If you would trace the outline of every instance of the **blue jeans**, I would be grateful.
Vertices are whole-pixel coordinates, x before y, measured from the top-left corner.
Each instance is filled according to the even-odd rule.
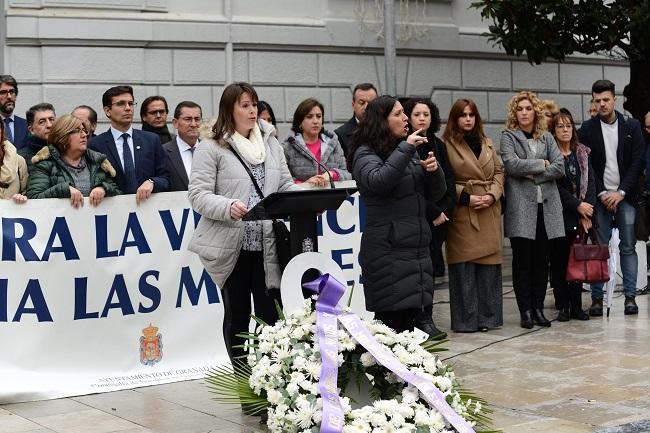
[[[606,209],[599,199],[595,207],[595,222],[597,226],[596,230],[599,242],[607,244],[611,238],[612,226],[618,228],[620,241],[619,246],[620,267],[622,272],[623,277],[624,295],[635,297],[638,268],[638,259],[635,248],[636,242],[634,227],[636,213],[636,209],[626,201],[622,201],[615,212]],[[593,283],[591,286],[591,295],[592,299],[603,299],[603,283]],[[610,273],[617,271],[610,269]]]

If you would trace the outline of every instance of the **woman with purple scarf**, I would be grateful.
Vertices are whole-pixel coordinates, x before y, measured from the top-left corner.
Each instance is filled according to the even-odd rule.
[[[549,130],[553,135],[564,158],[565,176],[557,180],[557,184],[563,209],[563,213],[566,236],[553,240],[551,259],[551,284],[559,312],[557,320],[563,322],[573,319],[582,320],[588,320],[589,316],[582,308],[582,282],[566,282],[566,275],[570,246],[576,235],[578,224],[587,232],[592,226],[593,209],[596,201],[595,186],[595,180],[589,156],[590,149],[584,145],[578,142],[578,136],[571,113],[567,109],[563,109],[552,118],[549,125]]]

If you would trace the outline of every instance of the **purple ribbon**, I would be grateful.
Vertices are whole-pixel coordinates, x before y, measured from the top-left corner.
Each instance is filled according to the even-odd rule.
[[[316,320],[318,340],[320,347],[322,361],[319,388],[323,402],[323,414],[320,433],[342,433],[344,425],[344,417],[337,388],[338,362],[338,320],[345,327],[355,341],[366,349],[378,362],[394,373],[404,381],[417,387],[426,401],[432,406],[460,433],[475,433],[471,425],[450,407],[441,391],[427,378],[411,372],[392,353],[380,345],[357,315],[353,313],[342,313],[337,305],[345,291],[345,286],[329,274],[325,274],[315,280],[302,286],[319,294],[316,304]]]

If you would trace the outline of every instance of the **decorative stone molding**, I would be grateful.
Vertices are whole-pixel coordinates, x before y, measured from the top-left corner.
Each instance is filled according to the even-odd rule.
[[[151,11],[167,12],[168,9],[167,0],[8,0],[8,6],[11,8],[28,8],[32,9],[55,8],[94,9],[117,9],[128,10]]]

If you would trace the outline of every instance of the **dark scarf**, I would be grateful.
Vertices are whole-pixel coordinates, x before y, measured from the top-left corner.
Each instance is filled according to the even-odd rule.
[[[143,122],[142,125],[142,130],[144,131],[151,132],[159,136],[162,144],[166,143],[172,140],[172,138],[167,126],[167,125],[160,128],[155,128],[148,124]]]
[[[481,153],[482,149],[481,141],[479,135],[475,133],[464,134],[464,139],[478,160]]]

